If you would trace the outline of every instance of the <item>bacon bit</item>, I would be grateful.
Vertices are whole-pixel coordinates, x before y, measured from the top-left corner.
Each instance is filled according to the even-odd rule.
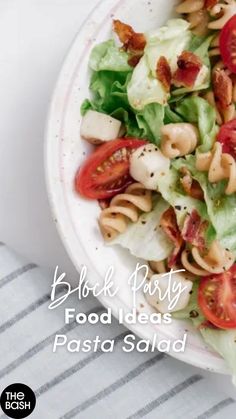
[[[205,246],[204,231],[205,233],[207,226],[208,228],[208,222],[206,221],[202,221],[201,217],[200,216],[196,210],[193,210],[192,213],[187,215],[185,219],[183,228],[182,232],[182,236],[184,240],[192,245],[197,247],[201,250],[205,250]]]
[[[158,61],[156,71],[157,78],[163,85],[166,91],[168,92],[170,91],[171,83],[171,78],[172,78],[170,65],[169,64],[167,60],[164,56],[161,56]]]
[[[194,53],[187,51],[183,51],[181,55],[178,57],[178,61],[177,62],[178,68],[175,72],[173,76],[173,83],[178,87],[184,86],[189,88],[193,87],[199,73],[203,65],[199,57],[194,54]]]
[[[179,255],[183,246],[184,242],[179,229],[177,223],[176,215],[174,210],[171,206],[169,209],[164,212],[162,216],[160,221],[160,225],[166,234],[173,243],[175,247],[172,254],[169,259],[168,262],[168,267],[171,268],[176,264]]]
[[[136,67],[142,57],[142,55],[134,55],[130,57],[128,61],[128,64],[132,67]]]
[[[224,109],[225,109],[232,103],[233,97],[233,84],[231,79],[226,73],[223,69],[218,68],[213,72],[213,76],[212,80],[213,84],[213,89],[216,101],[218,101],[220,107]]]
[[[211,10],[215,5],[219,3],[219,0],[205,0],[204,8],[208,10]]]
[[[114,31],[118,36],[125,50],[127,50],[131,52],[143,52],[146,45],[146,41],[145,37],[143,33],[136,33],[131,26],[124,23],[119,20],[114,20],[113,23],[113,29]]]
[[[186,168],[182,168],[181,173],[183,174],[183,178],[180,179],[181,185],[182,183],[183,188],[187,195],[195,199],[197,199],[203,201],[204,201],[204,194],[202,189],[200,185],[197,181],[193,179],[188,169]]]

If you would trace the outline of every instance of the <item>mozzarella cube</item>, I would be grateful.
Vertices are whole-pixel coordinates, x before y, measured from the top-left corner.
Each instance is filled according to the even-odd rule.
[[[170,159],[166,158],[158,148],[158,147],[153,144],[148,144],[139,148],[131,155],[130,162],[130,173],[133,178],[137,181],[141,183],[148,189],[152,190],[156,190],[157,188],[158,179],[163,176],[169,171],[170,165]]]
[[[153,275],[149,283],[150,286],[149,291],[145,295],[148,303],[158,311],[162,313],[169,313],[178,311],[184,309],[188,305],[190,298],[190,294],[193,286],[193,282],[188,279],[188,275],[184,272],[175,272],[177,273],[159,274]]]
[[[85,115],[82,120],[81,126],[81,130],[80,132],[82,137],[88,141],[93,144],[98,144],[112,140],[113,140],[119,137],[119,133],[122,125],[120,121],[108,115],[98,112],[91,110],[89,110]]]

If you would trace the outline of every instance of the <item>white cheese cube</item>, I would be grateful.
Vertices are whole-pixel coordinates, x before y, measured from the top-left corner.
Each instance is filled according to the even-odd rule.
[[[153,144],[148,144],[139,148],[131,155],[130,162],[130,173],[133,178],[137,181],[141,183],[148,189],[152,190],[156,190],[157,188],[158,179],[163,176],[169,171],[170,165],[170,160],[164,156],[157,146]]]
[[[98,144],[112,140],[113,140],[119,137],[119,133],[122,125],[120,121],[108,115],[98,112],[91,110],[89,110],[85,115],[82,120],[81,127],[81,136],[88,141],[93,144]]]
[[[190,298],[190,293],[192,289],[193,285],[192,281],[188,279],[188,275],[184,272],[175,272],[177,273],[162,274],[153,275],[150,281],[150,288],[149,292],[145,294],[145,296],[150,305],[163,314],[178,311],[184,309],[188,305]]]

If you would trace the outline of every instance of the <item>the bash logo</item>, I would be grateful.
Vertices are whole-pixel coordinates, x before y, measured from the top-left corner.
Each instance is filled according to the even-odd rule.
[[[0,400],[0,405],[4,413],[9,417],[15,419],[22,419],[28,417],[32,413],[35,408],[36,402],[36,398],[34,393],[31,388],[24,384],[20,383],[16,383],[10,385],[4,389],[1,395]]]

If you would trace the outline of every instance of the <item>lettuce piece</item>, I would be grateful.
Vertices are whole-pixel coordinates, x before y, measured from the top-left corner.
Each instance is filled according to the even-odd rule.
[[[152,76],[148,63],[146,55],[144,55],[137,66],[135,68],[130,82],[127,89],[129,102],[132,107],[138,111],[142,111],[145,106],[152,103],[158,103],[163,105],[167,103],[168,94],[161,83],[157,79],[157,78]]]
[[[142,111],[136,113],[134,112],[132,113],[128,112],[123,108],[119,108],[110,114],[115,118],[121,120],[124,124],[126,128],[126,136],[142,138],[143,139],[148,139],[149,141],[159,145],[160,141],[161,133],[161,128],[163,124],[164,118],[164,109],[161,105],[157,104],[150,104],[145,107]]]
[[[180,311],[176,312],[172,314],[173,318],[178,319],[191,319],[194,325],[198,329],[206,343],[224,358],[232,373],[233,377],[233,382],[236,386],[236,329],[229,330],[225,330],[202,327],[198,327],[205,321],[205,319],[198,305],[197,298],[199,282],[195,282],[193,287],[191,296],[190,301],[187,307]]]
[[[156,66],[158,61],[161,56],[166,56],[173,72],[177,66],[177,58],[190,42],[191,38],[191,33],[189,30],[189,25],[185,20],[179,19],[174,19],[167,22],[167,25],[155,31],[146,34],[147,44],[145,50],[144,55],[134,70],[128,88],[128,96],[131,106],[138,111],[142,110],[145,106],[151,103],[158,103],[166,106],[169,95],[164,88],[161,82],[158,81],[156,75]]]
[[[214,185],[208,182],[207,174],[196,173],[194,177],[198,180],[201,185],[204,192],[205,199],[207,206],[209,217],[216,231],[217,237],[223,247],[232,251],[236,258],[236,194],[229,195],[225,195],[225,189],[226,185],[224,181],[217,183],[219,184]]]
[[[198,200],[188,196],[184,192],[179,181],[179,173],[173,166],[166,175],[159,179],[157,187],[163,198],[174,208],[176,215],[178,224],[180,229],[182,229],[185,218],[187,214],[192,212],[192,210],[196,209],[203,219],[208,221],[209,219],[206,206],[204,202]]]
[[[208,181],[207,173],[197,171],[195,165],[195,156],[189,156],[185,159],[178,159],[173,164],[176,169],[179,169],[184,166],[188,168],[192,174],[194,179],[198,181],[203,190],[209,218],[216,232],[216,237],[224,248],[229,249],[236,256],[236,194],[229,195],[225,195],[226,182],[222,181],[216,184],[213,184]]]
[[[123,72],[132,71],[131,67],[128,63],[128,53],[121,49],[116,46],[114,40],[109,40],[99,44],[94,47],[90,56],[89,66],[92,70],[97,72],[100,71],[110,71]]]
[[[149,68],[150,68],[153,77],[156,77],[156,65],[158,60],[161,56],[165,56],[169,63],[171,68],[172,72],[177,68],[177,58],[188,46],[190,44],[192,35],[189,29],[189,24],[186,20],[180,19],[172,19],[167,22],[166,26],[164,26],[156,30],[150,32],[146,34],[147,41],[147,45],[145,51],[145,55],[147,56]]]
[[[163,125],[165,112],[164,107],[157,103],[153,103],[148,105],[141,111],[136,114],[136,118],[139,129],[142,131],[142,138],[148,138],[152,142],[159,145],[161,136],[161,128]]]
[[[236,387],[236,329],[228,330],[224,330],[205,328],[201,328],[200,331],[206,343],[222,356],[226,362],[230,369],[232,373],[233,383]]]
[[[92,95],[92,99],[90,100],[86,99],[81,106],[81,110],[82,116],[90,109],[109,114],[111,114],[119,108],[123,108],[127,111],[131,112],[130,106],[128,101],[127,92],[127,85],[129,81],[130,77],[130,73],[120,73],[109,71],[101,71],[97,72],[93,72],[91,77],[90,88]]]
[[[94,72],[91,79],[90,88],[94,98],[91,100],[86,99],[81,106],[81,112],[83,116],[90,108],[99,112],[106,113],[122,121],[126,128],[126,135],[140,138],[144,138],[158,145],[160,141],[160,130],[164,120],[164,107],[156,103],[151,104],[146,106],[142,111],[138,112],[131,108],[128,101],[127,92],[127,85],[130,78],[130,73],[119,73],[104,71]]]
[[[207,101],[199,97],[193,96],[184,99],[181,103],[176,106],[176,112],[183,118],[185,122],[196,123],[199,129],[201,143],[198,151],[204,152],[208,151],[212,148],[215,138],[217,134],[218,130],[216,123],[216,115],[215,110]]]
[[[116,237],[113,241],[108,244],[113,245],[118,245],[128,249],[132,255],[145,260],[160,261],[167,258],[170,254],[173,248],[173,246],[159,225],[162,214],[169,206],[161,197],[154,205],[154,209],[149,213],[145,213],[141,215],[137,223],[130,223],[126,231]]]
[[[138,112],[131,107],[128,100],[127,87],[131,78],[133,69],[127,65],[127,54],[116,47],[114,41],[110,40],[95,47],[92,52],[89,63],[90,67],[93,71],[91,76],[90,87],[92,95],[92,99],[87,99],[82,103],[81,110],[83,116],[89,109],[108,114],[118,119],[125,124],[126,131],[126,135],[147,139],[155,144],[159,144],[160,138],[160,129],[163,124],[164,118],[164,108],[157,103],[151,103]]]
[[[171,108],[168,104],[165,108],[165,111],[164,124],[177,123],[182,123],[184,119],[175,112]]]

